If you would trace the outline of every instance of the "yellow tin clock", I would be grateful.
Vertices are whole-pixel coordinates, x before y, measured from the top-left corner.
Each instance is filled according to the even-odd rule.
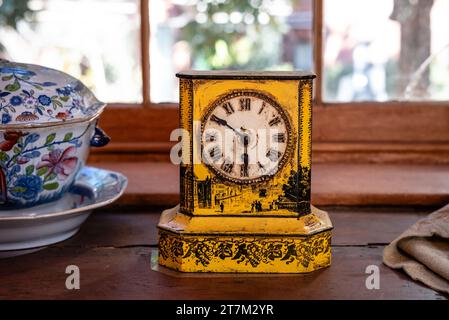
[[[183,272],[245,272],[268,273],[299,273],[308,272],[331,265],[331,233],[332,225],[326,212],[314,208],[310,202],[311,178],[311,134],[313,74],[304,72],[245,72],[223,71],[192,71],[176,74],[180,79],[180,126],[186,133],[182,141],[182,161],[180,165],[180,206],[163,212],[159,224],[159,264]]]

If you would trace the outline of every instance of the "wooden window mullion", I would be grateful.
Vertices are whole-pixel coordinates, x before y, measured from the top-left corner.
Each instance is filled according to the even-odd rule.
[[[140,38],[141,45],[142,85],[143,104],[145,108],[146,107],[150,106],[151,101],[150,92],[150,53],[149,55],[150,47],[150,35],[149,12],[149,0],[140,0],[140,32],[141,40]]]
[[[315,100],[317,106],[322,106],[323,82],[324,82],[323,67],[323,52],[324,54],[323,45],[323,0],[315,0],[313,10],[313,50],[314,70],[317,75],[317,78],[315,82]]]

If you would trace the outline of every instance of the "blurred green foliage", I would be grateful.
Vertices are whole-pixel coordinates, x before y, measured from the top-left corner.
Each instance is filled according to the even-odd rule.
[[[21,20],[27,18],[31,18],[34,11],[29,8],[28,4],[30,0],[0,0],[0,26],[9,26],[17,29],[17,23]]]
[[[194,66],[199,68],[214,69],[258,69],[276,65],[280,61],[278,48],[280,44],[282,31],[285,26],[273,16],[269,17],[269,22],[261,23],[258,18],[261,15],[269,16],[263,0],[198,0],[195,5],[190,8],[193,16],[200,14],[208,16],[202,24],[193,18],[181,31],[180,38],[188,42],[195,55]],[[239,23],[228,22],[220,24],[213,21],[214,15],[224,13],[230,18],[232,14],[240,13]]]

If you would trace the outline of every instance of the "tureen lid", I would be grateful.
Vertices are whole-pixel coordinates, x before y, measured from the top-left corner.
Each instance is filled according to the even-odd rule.
[[[0,127],[21,126],[37,126],[54,125],[58,123],[83,121],[93,117],[102,111],[105,105],[95,97],[91,91],[75,78],[63,72],[37,65],[17,63],[0,59]]]

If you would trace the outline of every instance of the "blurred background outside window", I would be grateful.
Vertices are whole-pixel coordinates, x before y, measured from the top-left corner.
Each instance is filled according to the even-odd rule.
[[[340,102],[359,101],[415,100],[449,100],[449,20],[447,16],[449,12],[449,0],[324,0],[325,37],[324,52],[324,100]]]
[[[169,0],[150,0],[150,26],[151,34],[150,47],[151,83],[151,97],[154,102],[176,101],[178,93],[177,80],[174,76],[176,72],[187,69],[210,70],[230,69],[235,70],[291,70],[300,69],[309,70],[313,69],[312,42],[312,0]]]
[[[449,100],[449,21],[445,16],[449,11],[449,0],[324,0],[324,49],[323,56],[323,100],[333,102],[408,100]],[[313,0],[149,0],[150,31],[150,90],[152,102],[175,102],[178,98],[178,85],[174,73],[187,69],[210,70],[230,69],[237,70],[313,70],[312,32],[313,18],[312,14]],[[102,99],[109,102],[142,102],[142,91],[140,47],[140,0],[0,0],[0,56],[17,61],[37,63],[63,70],[82,80]]]
[[[15,61],[38,64],[64,71],[77,78],[90,87],[101,100],[109,102],[142,102],[142,80],[140,62],[140,9],[139,0],[0,0],[0,57]]]

